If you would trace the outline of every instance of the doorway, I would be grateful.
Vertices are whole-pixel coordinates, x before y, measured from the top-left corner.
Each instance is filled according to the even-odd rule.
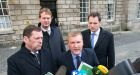
[[[51,26],[55,26],[58,27],[57,13],[57,9],[56,2],[58,0],[40,0],[40,6],[42,7],[46,7],[50,9],[52,13],[53,18],[52,21]]]

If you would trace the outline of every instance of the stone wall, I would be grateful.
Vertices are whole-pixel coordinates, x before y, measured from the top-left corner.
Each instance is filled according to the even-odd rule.
[[[57,9],[58,20],[60,27],[61,30],[65,40],[66,40],[67,33],[71,31],[75,31],[79,30],[80,24],[80,12],[79,14],[80,10],[80,7],[79,2],[80,4],[79,0],[57,0],[57,7],[58,11]]]
[[[114,20],[111,21],[107,20],[107,12],[108,8],[107,10],[107,4],[108,4],[107,0],[91,0],[91,10],[90,8],[91,12],[92,12],[96,11],[100,13],[102,18],[101,25],[102,27],[110,31],[120,31],[121,30],[121,26],[122,20],[121,22],[122,18],[122,6],[123,0],[116,0],[115,5],[116,3],[115,8],[115,12],[116,10],[114,17],[115,15]]]
[[[9,32],[4,34],[0,34],[0,47],[10,45],[17,45],[21,44],[22,38],[23,29],[28,25],[31,24],[37,25],[38,21],[38,11],[39,13],[40,5],[39,0],[8,0],[9,7],[11,19],[12,27],[12,31]]]
[[[137,12],[138,8],[137,10],[138,6],[138,2],[137,1],[139,0],[129,0],[128,3],[128,15],[129,13],[128,18],[128,25],[127,23],[128,30],[139,30],[140,28],[140,18],[137,18]]]
[[[57,13],[58,17],[58,21],[61,29],[64,35],[64,39],[65,39],[67,34],[69,31],[78,30],[82,30],[87,29],[87,24],[81,25],[80,22],[80,1],[78,0],[58,0],[57,3],[58,12]],[[104,0],[89,0],[91,1],[90,4],[90,12],[97,11],[100,13],[101,13],[102,19],[102,27],[110,31],[120,31],[121,29],[122,24],[123,22],[124,24],[123,19],[125,19],[124,14],[122,14],[123,12],[122,13],[123,9],[122,9],[123,7],[123,2],[124,4],[123,0],[118,0],[114,3],[118,5],[114,6],[116,7],[115,11],[116,11],[114,16],[115,16],[114,20],[112,21],[107,21],[107,0],[106,1]]]
[[[4,45],[20,45],[22,40],[22,35],[24,27],[30,24],[35,24],[36,26],[39,21],[38,18],[38,14],[40,7],[40,0],[8,0],[12,25],[12,30],[7,32],[0,32],[0,47],[2,47]],[[137,11],[136,13],[137,7],[137,0],[114,0],[116,1],[115,4],[116,4],[115,9],[115,17],[113,21],[107,21],[107,0],[90,0],[90,12],[97,11],[100,13],[101,13],[102,18],[101,25],[102,27],[110,31],[130,30],[140,29],[140,19],[137,19],[136,17]],[[73,31],[78,31],[82,30],[87,29],[87,24],[81,25],[80,22],[80,0],[57,0],[57,14],[59,27],[61,30],[65,41],[66,41],[66,37],[68,32]]]

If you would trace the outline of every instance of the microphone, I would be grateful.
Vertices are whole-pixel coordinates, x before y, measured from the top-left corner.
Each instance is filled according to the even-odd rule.
[[[109,71],[108,70],[105,66],[101,65],[96,66],[98,67],[93,67],[92,71],[93,73],[93,75],[107,75]]]
[[[78,69],[79,70],[76,70],[72,71],[72,75],[107,75],[109,71],[108,70],[105,66],[101,65],[100,65],[93,67],[90,65],[86,63],[82,62],[81,63]]]
[[[91,72],[93,73],[90,73],[90,69],[86,68],[87,69],[89,70],[79,70],[81,71],[76,70],[72,71],[72,75],[107,75],[109,71],[108,70],[105,66],[101,65],[96,66],[98,67],[93,67],[92,71]]]
[[[119,63],[109,71],[108,75],[131,75],[136,74],[136,71],[131,61],[129,60],[131,59],[127,59]]]
[[[140,65],[139,67],[140,63],[140,58],[137,58],[132,64],[134,67],[137,73],[140,73]]]
[[[66,68],[63,64],[62,67],[61,65],[55,75],[66,75],[67,68],[66,70]]]

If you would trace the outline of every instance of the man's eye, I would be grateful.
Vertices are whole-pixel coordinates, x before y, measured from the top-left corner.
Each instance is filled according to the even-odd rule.
[[[51,18],[47,18],[45,19],[49,19]]]
[[[51,19],[49,18],[42,18],[45,19]]]
[[[98,23],[94,23],[92,24],[96,24]]]
[[[36,40],[40,38],[35,38]]]
[[[79,40],[77,43],[81,43]]]
[[[93,24],[91,22],[88,24]]]

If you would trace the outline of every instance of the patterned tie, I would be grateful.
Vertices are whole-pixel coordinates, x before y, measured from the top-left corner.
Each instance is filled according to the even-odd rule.
[[[35,59],[36,60],[39,65],[40,63],[38,53],[34,53]]]
[[[91,45],[93,49],[94,47],[94,32],[92,32],[91,35]]]
[[[80,65],[81,61],[80,56],[76,56],[77,64],[77,70]]]

